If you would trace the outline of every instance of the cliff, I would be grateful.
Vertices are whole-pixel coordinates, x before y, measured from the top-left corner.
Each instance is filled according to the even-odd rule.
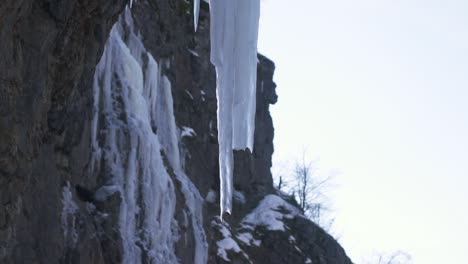
[[[260,55],[258,64],[256,128],[253,153],[238,150],[235,154],[234,184],[235,189],[233,214],[221,221],[219,217],[219,181],[216,109],[215,72],[209,60],[209,5],[202,1],[198,31],[194,33],[190,2],[165,0],[137,0],[130,9],[125,1],[95,0],[91,1],[7,0],[0,6],[0,165],[0,263],[175,263],[351,263],[341,246],[320,228],[303,217],[299,209],[286,202],[287,198],[274,190],[270,171],[274,129],[268,106],[277,100],[273,79],[274,63]]]

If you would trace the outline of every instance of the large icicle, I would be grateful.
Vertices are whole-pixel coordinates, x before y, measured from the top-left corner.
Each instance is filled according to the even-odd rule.
[[[260,8],[260,0],[210,0],[211,30],[211,61],[216,68],[217,80],[218,115],[218,130],[220,177],[220,195],[221,217],[225,212],[230,213],[232,205],[233,179],[233,149],[242,149],[249,148],[252,152],[253,146],[253,139],[255,123],[256,94],[257,45]]]

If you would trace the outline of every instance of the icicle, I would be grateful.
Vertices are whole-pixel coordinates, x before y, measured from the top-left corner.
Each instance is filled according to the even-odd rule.
[[[194,28],[195,32],[197,31],[199,16],[200,4],[200,0],[194,0]]]
[[[237,0],[233,1],[219,0],[210,0],[211,28],[211,61],[216,68],[217,80],[218,115],[218,130],[220,174],[220,198],[221,215],[231,212],[233,184],[233,149],[242,149],[249,148],[252,152],[255,121],[257,52],[257,45],[260,8],[260,0]]]
[[[64,234],[64,239],[69,241],[70,245],[74,247],[78,239],[78,233],[76,229],[76,219],[75,215],[78,210],[78,205],[74,202],[73,197],[71,190],[70,182],[67,181],[67,185],[63,187],[62,194],[62,204],[63,204],[61,216],[61,221],[62,227]]]

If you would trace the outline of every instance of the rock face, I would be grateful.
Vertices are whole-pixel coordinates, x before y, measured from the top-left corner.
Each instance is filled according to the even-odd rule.
[[[274,129],[268,106],[277,100],[273,79],[274,63],[259,54],[257,90],[257,107],[254,152],[236,151],[235,156],[234,184],[235,188],[233,215],[225,217],[224,223],[219,218],[219,194],[215,72],[209,60],[209,18],[208,5],[202,1],[198,31],[193,33],[192,3],[172,0],[137,0],[129,11],[124,0],[55,1],[47,0],[5,0],[0,6],[0,148],[0,263],[128,263],[128,252],[136,252],[141,263],[195,263],[194,259],[215,263],[352,263],[338,243],[320,228],[303,217],[300,211],[289,204],[274,190],[270,171]],[[124,193],[129,183],[116,184],[112,179],[117,176],[104,169],[110,158],[96,159],[96,146],[105,151],[103,147],[110,137],[104,121],[105,113],[98,107],[103,99],[96,102],[96,67],[101,59],[112,28],[116,22],[122,24],[121,37],[130,50],[128,19],[132,19],[132,29],[147,53],[159,65],[160,75],[168,80],[172,105],[160,106],[155,109],[171,109],[175,130],[162,124],[167,118],[159,117],[151,128],[160,145],[160,159],[164,167],[164,177],[158,174],[157,178],[167,180],[167,197],[173,197],[171,202],[154,201],[162,205],[154,218],[157,225],[152,227],[158,235],[164,233],[169,240],[162,242],[153,237],[147,240],[145,218],[151,210],[142,197],[135,200],[136,208],[133,214],[135,230],[130,239],[122,233],[123,205],[129,204]],[[132,138],[132,129],[125,129],[131,116],[128,111],[118,116],[125,138]],[[159,220],[165,213],[171,216],[170,230],[157,230],[163,225]],[[93,141],[94,116],[99,116],[97,140]],[[115,91],[121,91],[124,87],[113,74]],[[133,148],[125,139],[121,147],[130,153]],[[176,150],[168,145],[169,138],[175,138]],[[148,70],[149,60],[143,59],[140,66]],[[174,153],[181,166],[174,164]],[[164,245],[168,250],[157,251]],[[145,190],[136,188],[135,194]],[[123,162],[125,171],[129,163]],[[122,174],[124,180],[128,174]]]
[[[88,1],[65,0],[61,1],[39,0],[7,0],[1,3],[0,10],[0,106],[0,263],[49,263],[66,262],[98,263],[103,262],[103,253],[91,217],[84,215],[74,221],[81,231],[80,238],[73,250],[69,250],[61,229],[61,220],[63,189],[67,181],[85,186],[90,180],[86,172],[89,154],[89,125],[92,101],[92,78],[110,29],[125,6],[125,1],[92,0]],[[85,206],[80,204],[79,211]]]

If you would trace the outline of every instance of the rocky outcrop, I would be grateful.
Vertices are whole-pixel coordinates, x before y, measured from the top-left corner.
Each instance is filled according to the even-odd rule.
[[[5,0],[0,7],[0,146],[0,263],[118,263],[123,261],[124,245],[119,227],[122,198],[118,191],[101,198],[101,191],[110,175],[92,169],[93,149],[91,145],[93,108],[93,77],[112,27],[123,12],[127,1],[121,0],[58,1],[44,0]],[[209,60],[209,19],[208,4],[202,0],[198,30],[194,33],[190,2],[169,0],[138,0],[133,3],[131,14],[135,30],[146,49],[161,66],[162,73],[170,81],[175,124],[181,135],[178,146],[184,171],[203,199],[203,228],[208,246],[208,263],[223,263],[228,260],[238,263],[351,263],[338,243],[320,228],[302,216],[300,211],[282,202],[282,196],[274,190],[270,171],[274,129],[268,107],[277,101],[273,76],[275,65],[269,60],[259,54],[257,90],[257,108],[254,153],[239,151],[235,153],[234,183],[236,191],[234,199],[233,215],[225,217],[224,223],[219,218],[218,193],[219,185],[216,110],[215,71]],[[193,212],[182,190],[184,186],[163,149],[161,154],[168,174],[175,188],[174,234],[177,238],[173,249],[180,263],[193,263],[196,248],[195,225],[187,220]],[[276,215],[284,229],[269,229],[266,222],[250,223],[249,217],[253,213],[260,216]],[[142,263],[151,262],[150,252],[143,252]],[[276,202],[267,207],[260,206],[271,200]],[[154,127],[154,134],[161,133],[160,128]]]

